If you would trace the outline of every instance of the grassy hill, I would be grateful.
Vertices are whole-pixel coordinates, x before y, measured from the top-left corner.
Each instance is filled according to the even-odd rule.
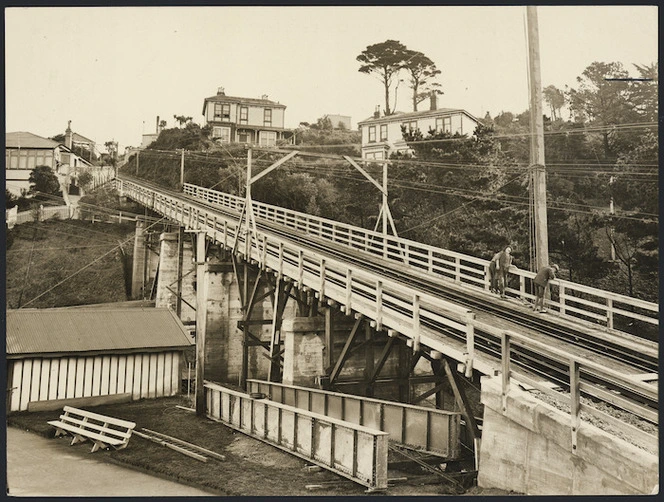
[[[48,220],[44,222],[25,223],[7,231],[6,266],[6,308],[45,308],[121,301],[127,300],[127,287],[130,283],[134,228],[134,223],[121,224],[93,223],[77,220]]]

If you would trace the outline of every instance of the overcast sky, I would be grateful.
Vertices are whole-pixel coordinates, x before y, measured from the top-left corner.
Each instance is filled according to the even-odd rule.
[[[142,133],[154,132],[157,114],[174,127],[173,114],[191,116],[202,125],[203,98],[215,95],[221,85],[229,96],[259,97],[264,94],[286,106],[286,127],[295,127],[302,121],[312,122],[325,114],[351,115],[353,127],[372,113],[376,105],[384,103],[382,84],[374,77],[359,73],[356,56],[369,45],[393,38],[431,58],[442,71],[440,81],[445,94],[439,98],[439,107],[462,108],[479,117],[504,111],[519,113],[528,108],[525,10],[524,6],[456,7],[168,7],[10,8],[5,10],[6,74],[6,131],[27,131],[47,137],[64,132],[70,119],[73,130],[101,144],[113,138],[123,147],[140,145]],[[657,61],[657,6],[539,6],[542,85],[574,86],[576,77],[593,61],[620,61],[635,76],[632,63],[647,64]],[[401,83],[396,109],[409,112],[409,89]]]

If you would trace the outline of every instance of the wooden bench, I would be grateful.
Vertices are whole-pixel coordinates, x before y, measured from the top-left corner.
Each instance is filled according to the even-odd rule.
[[[69,433],[73,436],[71,445],[88,440],[93,441],[92,453],[101,448],[107,449],[112,446],[116,449],[122,449],[126,447],[133,430],[136,425],[135,423],[67,406],[63,407],[63,413],[58,420],[47,422],[56,428],[55,437]]]

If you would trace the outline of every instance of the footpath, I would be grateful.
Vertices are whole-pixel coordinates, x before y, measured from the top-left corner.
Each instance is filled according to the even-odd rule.
[[[134,497],[149,496],[215,496],[210,492],[183,485],[95,459],[94,454],[88,453],[84,456],[77,452],[72,452],[69,445],[71,437],[50,439],[12,427],[6,428],[7,463],[7,495],[12,496],[23,496],[40,497],[49,496],[72,497],[130,496]]]

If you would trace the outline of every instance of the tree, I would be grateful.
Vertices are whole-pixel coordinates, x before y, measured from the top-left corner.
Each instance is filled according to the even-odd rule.
[[[167,126],[167,121],[165,120],[161,120],[159,123],[159,129],[160,131],[166,128]]]
[[[638,121],[638,116],[629,101],[631,87],[629,82],[619,79],[626,79],[630,76],[623,68],[622,63],[610,63],[594,62],[583,71],[582,76],[577,77],[578,88],[569,90],[569,106],[577,121],[590,123],[595,126],[604,126],[601,131],[602,148],[605,159],[614,158],[616,153],[619,149],[612,143],[621,135],[610,127],[618,124]]]
[[[403,66],[409,74],[410,78],[410,87],[413,91],[412,96],[413,111],[417,111],[417,105],[433,92],[437,94],[442,94],[439,83],[432,81],[442,72],[436,66],[434,62],[421,52],[408,50],[406,56]]]
[[[192,117],[190,117],[182,115],[173,115],[174,119],[178,122],[179,126],[181,127],[186,124],[192,120]]]
[[[549,85],[542,90],[544,100],[546,101],[550,108],[552,117],[554,121],[561,118],[560,111],[565,104],[566,103],[566,99],[563,91],[557,88],[553,85]]]
[[[53,171],[51,167],[43,165],[34,168],[29,175],[29,180],[30,186],[29,193],[33,194],[44,193],[42,194],[58,195],[60,192],[60,184],[58,178]]]
[[[77,178],[77,182],[78,186],[84,189],[85,189],[91,184],[93,180],[93,176],[90,172],[90,171],[86,169],[79,174]]]
[[[368,46],[356,59],[362,64],[358,70],[359,72],[369,74],[376,74],[382,82],[384,86],[385,98],[385,114],[390,116],[391,112],[389,104],[390,87],[395,76],[397,76],[403,66],[408,54],[406,46],[395,40],[389,40]]]
[[[649,65],[634,65],[639,73],[639,78],[648,80],[630,82],[630,103],[635,111],[643,120],[652,121],[656,121],[658,117],[658,63],[656,62]]]
[[[108,156],[112,166],[115,167],[117,160],[117,154],[118,146],[117,142],[113,141],[108,141],[104,144],[108,154]]]
[[[10,209],[17,205],[18,203],[18,197],[14,194],[8,190],[6,189],[5,201],[6,205],[6,209]]]

